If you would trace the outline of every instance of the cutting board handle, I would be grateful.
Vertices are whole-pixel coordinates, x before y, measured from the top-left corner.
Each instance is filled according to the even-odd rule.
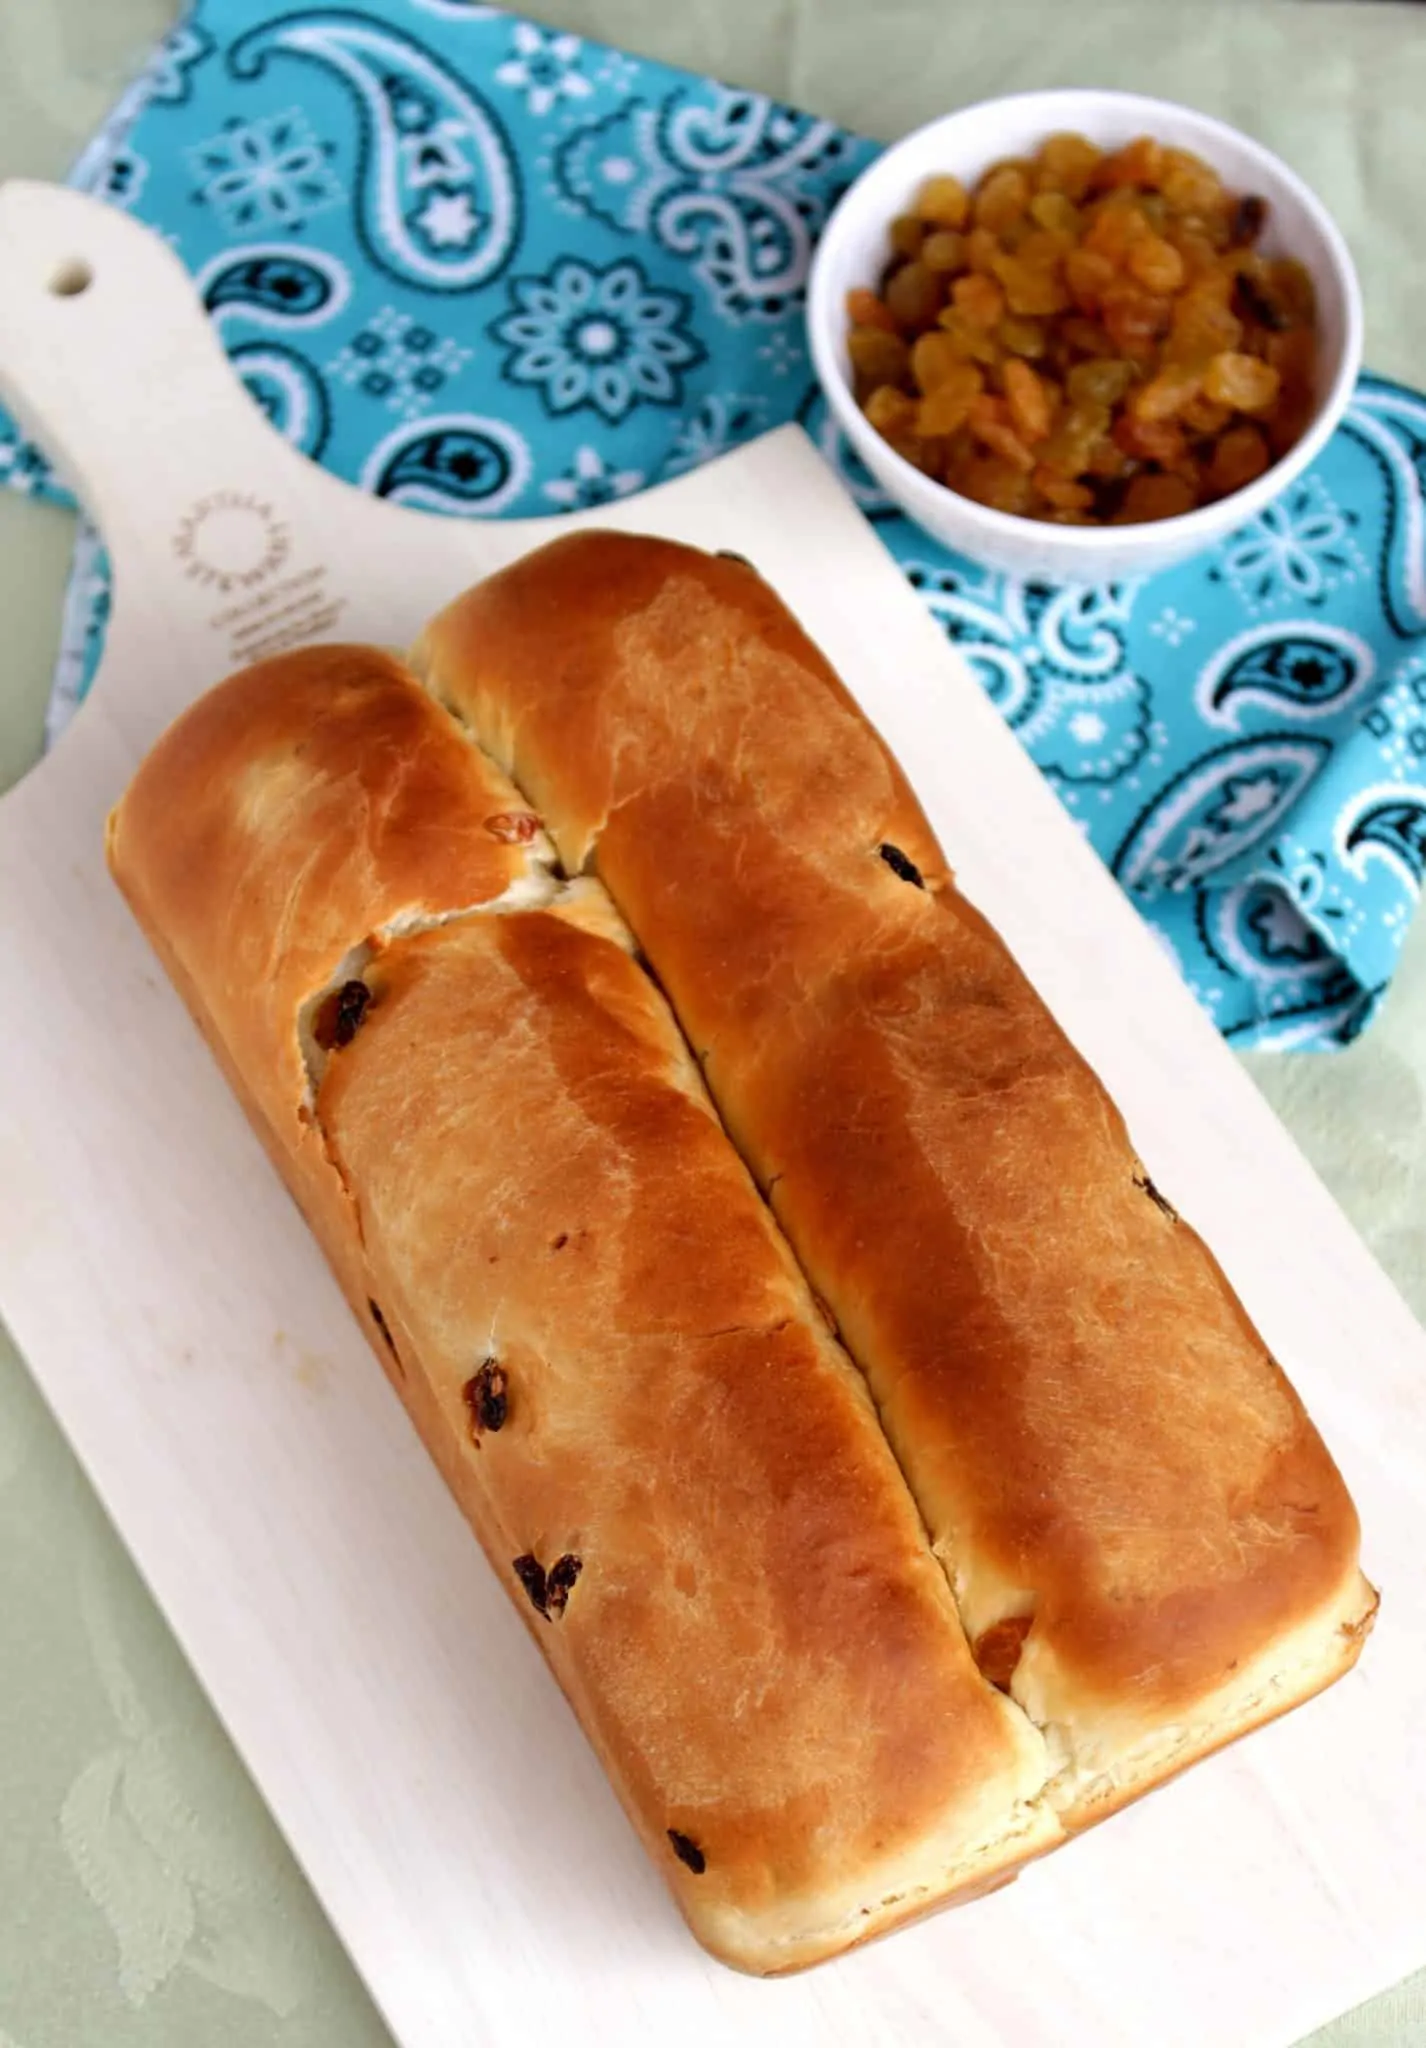
[[[134,521],[166,527],[202,486],[214,442],[228,440],[240,451],[259,443],[262,462],[270,466],[280,437],[253,434],[256,408],[231,371],[182,263],[164,241],[116,208],[63,187],[18,180],[0,184],[0,399],[11,409],[117,547]]]
[[[175,253],[159,235],[117,209],[65,188],[17,181],[0,185],[0,397],[97,522],[113,565],[116,598],[98,690],[140,748],[200,689],[231,669],[309,639],[375,639],[400,645],[426,614],[479,572],[477,540],[463,525],[371,500],[311,463],[277,431],[234,374],[197,290]]]

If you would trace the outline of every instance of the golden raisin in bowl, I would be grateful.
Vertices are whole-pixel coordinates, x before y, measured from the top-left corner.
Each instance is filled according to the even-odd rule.
[[[846,296],[847,345],[854,396],[871,425],[901,457],[948,487],[995,510],[1059,524],[1124,525],[1173,517],[1223,498],[1261,475],[1300,439],[1315,413],[1318,350],[1313,282],[1301,262],[1263,252],[1270,207],[1259,195],[1232,193],[1203,159],[1145,136],[1109,151],[1076,134],[1057,134],[1031,154],[990,165],[972,188],[946,174],[925,180],[912,209],[888,223],[887,260],[878,285]]]

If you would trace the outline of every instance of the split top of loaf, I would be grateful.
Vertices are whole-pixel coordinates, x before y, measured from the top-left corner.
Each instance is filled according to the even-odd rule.
[[[1357,1516],[1330,1455],[1209,1252],[1148,1179],[1111,1101],[994,932],[962,896],[906,779],[841,682],[752,567],[660,541],[594,531],[544,547],[468,593],[431,624],[415,657],[430,689],[462,717],[539,810],[568,871],[597,873],[638,939],[697,1055],[722,1118],[862,1370],[979,1654],[1049,1739],[1055,1804],[1074,1823],[1094,1816],[1335,1676],[1352,1660],[1374,1597],[1359,1574]]]

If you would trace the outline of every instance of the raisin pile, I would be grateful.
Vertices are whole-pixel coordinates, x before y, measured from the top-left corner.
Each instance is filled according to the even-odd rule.
[[[879,290],[848,294],[849,352],[857,401],[874,427],[902,457],[963,495],[1004,512],[1067,524],[1129,524],[1175,516],[1222,497],[1260,476],[1300,438],[1315,411],[1315,303],[1311,279],[1301,263],[1258,250],[1269,211],[1262,198],[1234,196],[1201,158],[1144,137],[1108,153],[1079,135],[1051,136],[1033,156],[996,163],[970,191],[951,175],[929,178],[911,211],[890,223],[891,256]]]

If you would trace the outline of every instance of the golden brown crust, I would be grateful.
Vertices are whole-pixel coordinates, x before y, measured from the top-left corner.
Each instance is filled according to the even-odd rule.
[[[868,1378],[889,1435],[948,1570],[972,1638],[1030,1617],[1011,1689],[1063,1749],[1069,1807],[1080,1804],[1077,1775],[1128,1773],[1136,1790],[1170,1767],[1149,1737],[1200,1717],[1205,1747],[1264,1717],[1246,1674],[1306,1626],[1324,1666],[1339,1667],[1337,1631],[1368,1611],[1354,1508],[1322,1442],[1203,1244],[1148,1185],[1116,1111],[997,937],[958,892],[906,781],[833,674],[771,592],[747,568],[659,541],[587,532],[540,550],[468,594],[430,626],[418,654],[432,688],[472,723],[539,806],[567,864],[596,866],[669,995],[724,1119]],[[1274,1690],[1272,1713],[1321,1682],[1309,1657],[1296,1693]]]
[[[787,1925],[794,1903],[828,1921],[901,1888],[897,1876],[946,1818],[1038,1788],[1037,1743],[974,1669],[949,1596],[856,1373],[827,1335],[768,1215],[712,1115],[660,998],[625,953],[550,912],[466,922],[394,944],[369,973],[374,1001],[355,1042],[331,1061],[318,1103],[322,1123],[360,1204],[371,1276],[403,1350],[406,1331],[448,1425],[457,1495],[478,1492],[507,1582],[514,1557],[582,1560],[566,1609],[539,1637],[691,1920],[706,1932]],[[487,1356],[507,1374],[508,1417],[496,1434],[472,1434],[462,1390]],[[707,1868],[695,1875],[670,1855],[669,1828],[696,1844]]]
[[[308,1076],[299,1022],[302,1005],[336,975],[346,957],[404,918],[430,917],[496,899],[534,867],[531,845],[496,836],[487,823],[525,808],[513,788],[391,656],[363,646],[306,649],[253,667],[209,691],[176,720],[148,754],[108,824],[109,867],[215,1051],[269,1152],[318,1234],[354,1307],[365,1317],[365,1298],[350,1259],[350,1207],[308,1114]]]
[[[794,1969],[1000,1876],[1063,1834],[1038,1794],[1049,1766],[1040,1737],[975,1668],[946,1585],[858,1374],[828,1332],[769,1213],[721,1129],[661,995],[625,949],[598,889],[576,884],[548,911],[487,907],[526,877],[529,856],[481,827],[520,802],[447,717],[390,661],[358,650],[324,650],[251,670],[200,701],[157,746],[114,817],[109,841],[114,872],[323,1243],[384,1367],[578,1712],[634,1821],[701,1939],[728,1960],[759,1971]],[[362,948],[360,1020],[308,1070],[299,1019]],[[563,1611],[537,1613],[528,1591],[563,1560]],[[679,1860],[671,1829],[705,1866]]]

